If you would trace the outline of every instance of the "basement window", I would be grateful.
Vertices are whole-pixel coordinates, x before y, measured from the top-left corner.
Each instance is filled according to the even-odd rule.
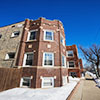
[[[69,67],[75,67],[74,61],[69,61]]]
[[[54,87],[54,78],[52,77],[43,77],[42,80],[42,88],[47,88]]]
[[[77,77],[77,73],[75,72],[69,72],[69,76],[76,77]]]
[[[15,37],[19,36],[20,32],[21,31],[16,31],[12,33],[11,37]]]
[[[5,60],[12,59],[14,59],[15,55],[15,53],[13,52],[9,52],[11,53],[7,53],[5,57]]]
[[[29,66],[32,66],[33,64],[33,53],[26,53],[24,56],[24,57],[23,67],[27,66],[25,67]]]
[[[21,81],[20,86],[23,87],[31,87],[31,77],[24,77],[20,79],[22,80]]]

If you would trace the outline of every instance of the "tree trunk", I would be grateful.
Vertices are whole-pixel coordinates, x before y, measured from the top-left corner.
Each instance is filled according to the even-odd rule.
[[[97,65],[97,70],[98,76],[99,78],[99,65]]]
[[[94,70],[96,74],[96,77],[99,78],[98,75],[98,73],[95,67],[93,65]]]

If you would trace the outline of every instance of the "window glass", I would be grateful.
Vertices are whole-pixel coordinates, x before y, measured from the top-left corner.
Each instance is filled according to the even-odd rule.
[[[74,67],[74,62],[69,61],[71,62],[69,62],[69,67]]]
[[[44,53],[44,65],[51,65],[52,67],[53,63],[53,54],[51,53]]]
[[[43,85],[46,86],[52,86],[53,84],[52,83],[52,79],[50,79],[44,78],[44,82]]]
[[[36,31],[32,31],[34,32],[30,32],[30,35],[29,40],[33,40],[36,39]]]
[[[19,36],[20,32],[21,31],[17,31],[12,33],[11,37],[14,37]]]
[[[29,77],[23,77],[22,87],[23,86],[31,87],[30,86],[31,82],[31,78]]]
[[[77,73],[75,72],[69,72],[69,76],[76,77],[77,77]]]
[[[43,77],[42,80],[42,86],[43,88],[54,87],[54,78],[52,77]]]
[[[73,55],[73,51],[68,51],[68,56],[72,57]]]
[[[33,63],[33,54],[27,54],[26,60],[26,64],[24,65],[32,65]]]
[[[43,39],[48,40],[53,40],[53,31],[45,31],[45,38]]]
[[[66,68],[66,60],[65,56],[62,56],[62,66],[65,66]]]
[[[46,31],[45,39],[48,40],[53,40],[53,33],[48,31]]]
[[[14,59],[15,55],[15,53],[11,52],[12,53],[7,53],[5,59]]]
[[[61,44],[65,46],[64,39],[62,35],[60,38],[60,42],[63,43]]]

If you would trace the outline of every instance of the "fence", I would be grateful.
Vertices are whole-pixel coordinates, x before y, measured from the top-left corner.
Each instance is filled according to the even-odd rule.
[[[22,69],[14,68],[0,68],[0,92],[5,90],[17,87],[19,87],[20,83],[20,81],[22,73]]]

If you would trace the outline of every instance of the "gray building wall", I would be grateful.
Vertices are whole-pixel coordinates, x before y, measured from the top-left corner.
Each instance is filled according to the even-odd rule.
[[[10,25],[4,27],[0,27],[0,35],[2,35],[2,37],[0,39],[0,67],[14,67],[15,66],[16,58],[19,46],[21,38],[21,37],[23,30],[24,25],[24,21],[22,22],[21,22]],[[6,60],[5,58],[7,53],[9,53],[10,52],[15,52],[15,56],[14,59],[10,59]],[[12,33],[16,31],[20,31],[20,32],[19,36],[13,37],[11,37]]]

